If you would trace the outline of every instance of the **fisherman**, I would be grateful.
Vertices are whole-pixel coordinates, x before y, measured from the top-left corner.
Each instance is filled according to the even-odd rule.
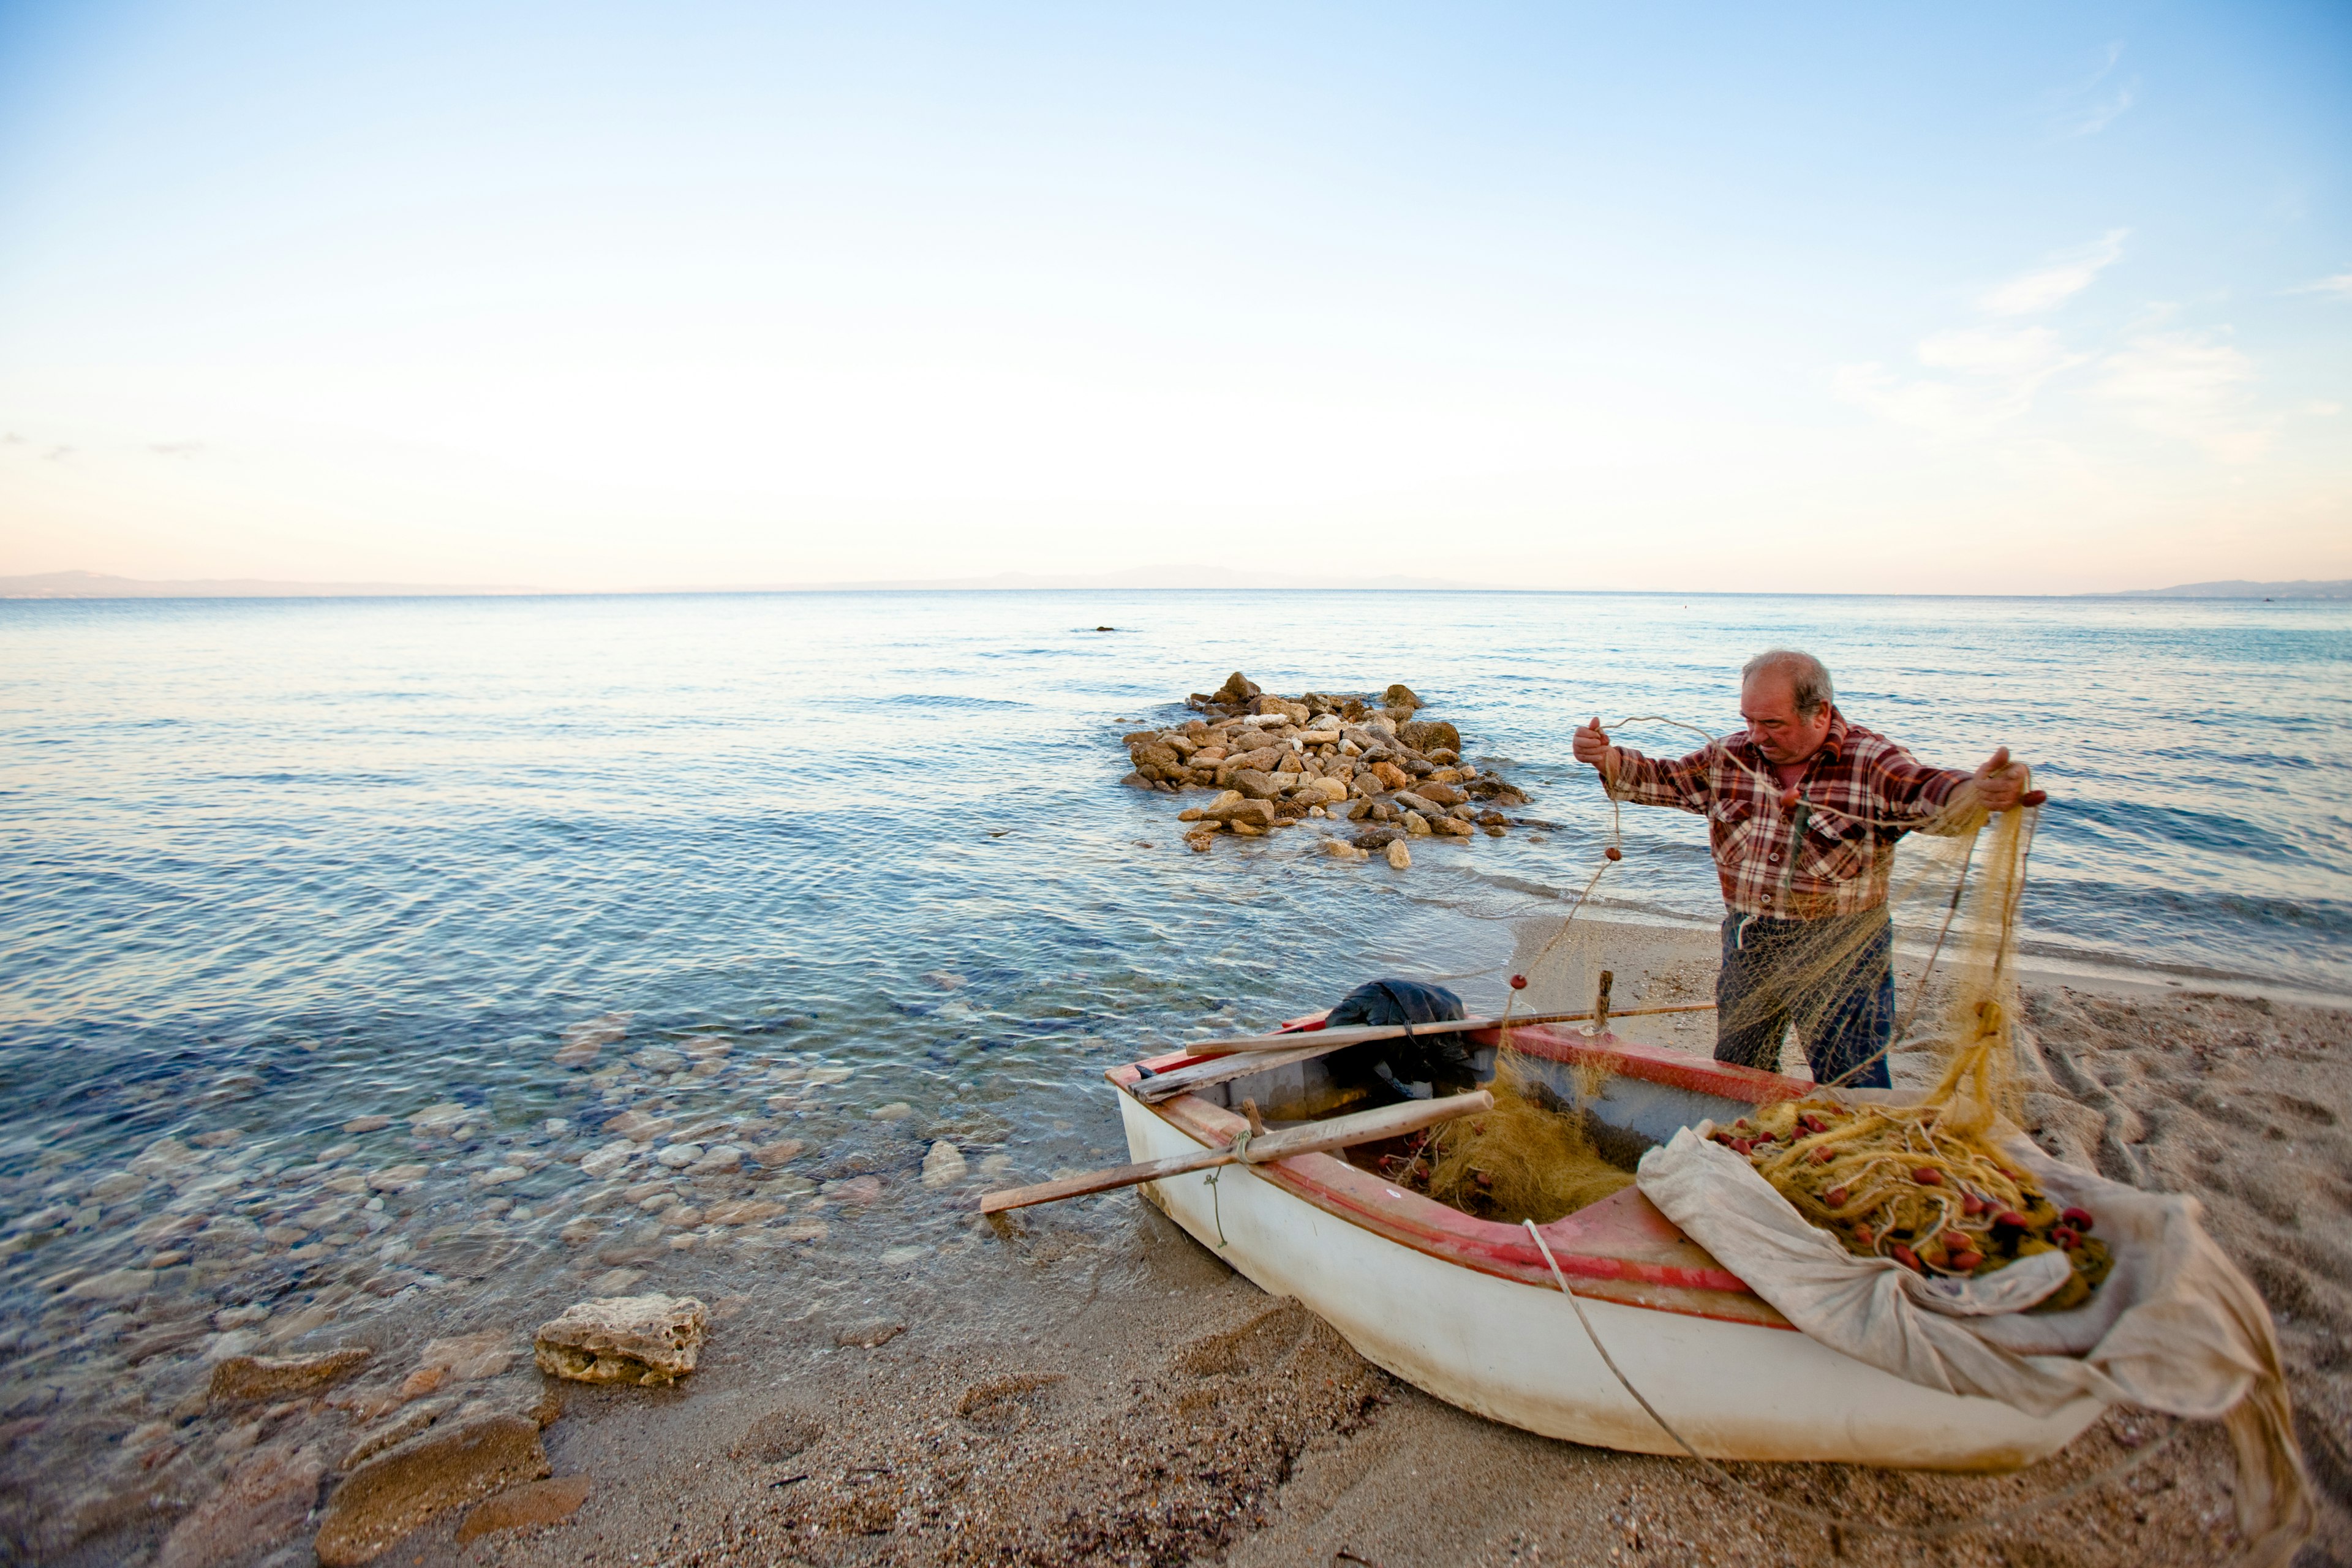
[[[1742,670],[1740,710],[1747,727],[1675,762],[1658,761],[1611,743],[1597,717],[1573,736],[1574,757],[1597,768],[1613,798],[1704,814],[1727,909],[1717,986],[1717,1060],[1777,1071],[1783,1035],[1793,1024],[1817,1081],[1884,1088],[1890,1083],[1885,1059],[1895,1024],[1890,921],[1885,907],[1895,842],[1906,831],[1936,828],[1973,804],[1993,813],[2019,805],[2027,774],[2003,747],[1972,774],[1924,766],[1889,740],[1848,721],[1835,707],[1830,673],[1817,658],[1798,650],[1771,649],[1748,661]]]

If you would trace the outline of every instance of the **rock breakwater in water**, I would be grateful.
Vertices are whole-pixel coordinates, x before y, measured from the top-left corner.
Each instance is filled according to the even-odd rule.
[[[1308,691],[1296,698],[1269,694],[1238,670],[1214,693],[1194,693],[1187,702],[1199,715],[1168,729],[1130,732],[1123,737],[1134,769],[1124,782],[1133,787],[1178,795],[1189,788],[1214,789],[1215,798],[1179,812],[1192,849],[1206,854],[1220,835],[1252,838],[1300,824],[1356,825],[1346,836],[1328,838],[1324,849],[1334,861],[1361,861],[1379,851],[1399,870],[1412,864],[1403,841],[1417,837],[1466,841],[1480,834],[1500,837],[1517,822],[1499,808],[1527,804],[1527,795],[1497,774],[1464,759],[1460,731],[1453,722],[1420,717],[1424,704],[1409,687],[1394,683],[1379,694]]]

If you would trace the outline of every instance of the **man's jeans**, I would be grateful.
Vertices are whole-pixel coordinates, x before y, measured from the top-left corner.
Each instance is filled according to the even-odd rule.
[[[1828,1084],[1875,1055],[1877,1059],[1845,1081],[1852,1087],[1889,1087],[1885,1049],[1891,1040],[1895,1018],[1889,919],[1884,909],[1801,922],[1732,913],[1723,923],[1722,962],[1717,983],[1717,1060],[1777,1072],[1783,1033],[1793,1023],[1817,1081]]]

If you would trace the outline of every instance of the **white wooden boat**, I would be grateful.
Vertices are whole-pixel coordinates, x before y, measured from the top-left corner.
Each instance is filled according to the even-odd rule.
[[[1542,1435],[1642,1453],[1681,1452],[1610,1372],[1524,1229],[1473,1217],[1400,1186],[1334,1152],[1225,1168],[1213,1189],[1203,1173],[1161,1179],[1140,1189],[1149,1201],[1269,1293],[1295,1298],[1325,1319],[1370,1361],[1453,1405]],[[1540,1228],[1624,1376],[1703,1454],[1721,1459],[1835,1461],[1892,1467],[1999,1472],[2029,1464],[2066,1443],[2100,1414],[2089,1397],[2038,1418],[1992,1400],[1932,1392],[1808,1339],[1631,1189]],[[1584,1110],[1605,1153],[1624,1158],[1706,1116],[1725,1121],[1811,1085],[1568,1026],[1515,1028],[1513,1045],[1567,1101]],[[1180,1052],[1113,1069],[1132,1160],[1153,1160],[1228,1143],[1247,1126],[1237,1108],[1251,1098],[1269,1121],[1316,1120],[1341,1108],[1324,1059],[1291,1060],[1146,1104],[1135,1086],[1198,1063]],[[1589,1103],[1577,1091],[1580,1060],[1611,1068]],[[1476,1032],[1482,1072],[1490,1072],[1495,1031]]]

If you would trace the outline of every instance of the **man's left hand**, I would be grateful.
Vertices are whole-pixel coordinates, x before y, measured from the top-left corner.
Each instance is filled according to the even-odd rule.
[[[2023,764],[2011,762],[2009,750],[2002,746],[1973,775],[1978,803],[1989,812],[1997,813],[2015,808],[2020,803],[2028,781],[2028,770]]]

